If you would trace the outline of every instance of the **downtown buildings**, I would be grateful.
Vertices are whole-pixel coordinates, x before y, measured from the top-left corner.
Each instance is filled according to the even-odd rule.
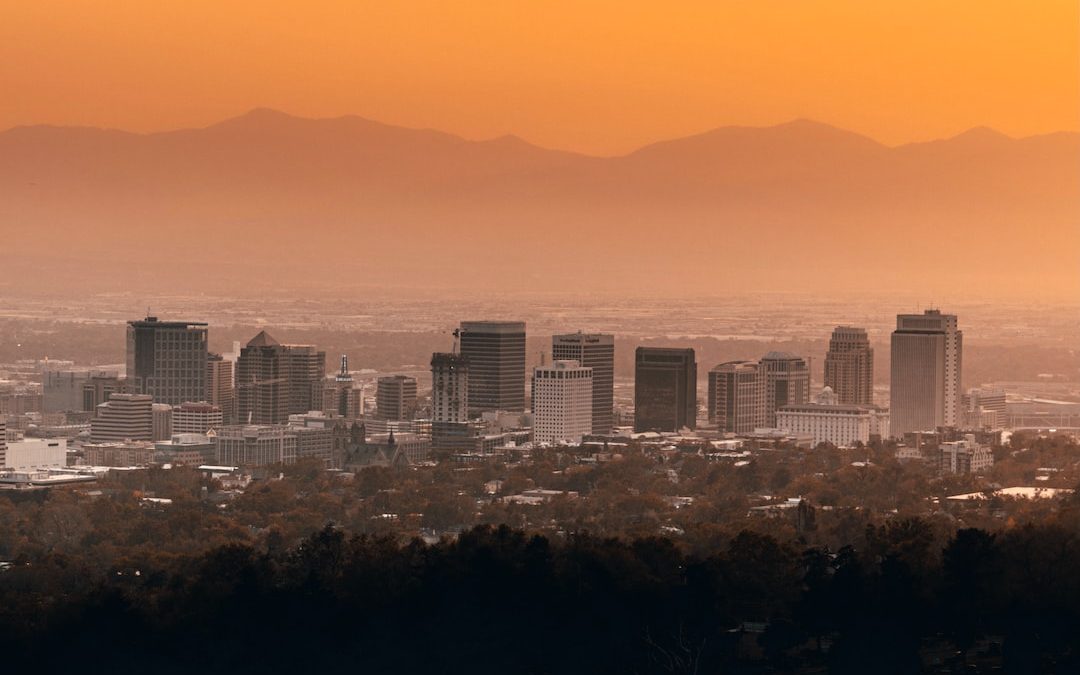
[[[409,420],[413,418],[417,404],[417,383],[415,378],[403,375],[392,375],[378,378],[376,394],[376,413],[378,418],[384,420]]]
[[[236,366],[236,394],[238,418],[242,424],[283,424],[288,422],[289,415],[304,413],[322,408],[321,394],[325,370],[325,353],[309,345],[281,345],[265,331],[261,331],[241,350]]]
[[[525,410],[526,340],[526,329],[524,321],[462,321],[460,327],[460,354],[468,363],[468,413],[470,417],[479,417],[481,413],[500,411],[520,412]]]
[[[583,367],[592,368],[592,434],[602,435],[610,433],[614,423],[614,336],[609,334],[579,333],[553,335],[552,340],[552,361],[575,360]]]
[[[868,406],[873,404],[873,371],[874,357],[867,333],[865,329],[847,326],[838,326],[833,331],[826,356],[824,368],[824,382],[835,394],[839,404]]]
[[[758,363],[744,360],[719,364],[709,372],[707,414],[709,422],[716,424],[719,431],[740,434],[747,434],[765,426],[765,393],[764,374]]]
[[[206,323],[161,321],[156,317],[150,316],[143,320],[129,322],[127,329],[127,381],[133,393],[151,396],[155,402],[172,405],[193,401],[205,401],[207,397],[208,328]]]
[[[775,428],[777,424],[777,411],[786,406],[807,403],[809,384],[809,369],[805,359],[790,353],[773,351],[768,353],[759,361],[736,361],[719,364],[709,372],[707,418],[723,432],[745,434],[760,428]]]
[[[638,347],[635,354],[635,371],[634,394],[635,407],[634,432],[653,431],[676,432],[683,428],[695,429],[697,410],[697,367],[694,349],[646,347]]]
[[[594,399],[593,394],[593,369],[581,365],[577,360],[557,360],[550,366],[539,366],[534,369],[532,387],[533,419],[533,440],[538,443],[580,443],[584,435],[592,433],[593,426],[592,415]]]
[[[961,385],[962,350],[962,333],[958,328],[957,317],[932,309],[920,314],[901,314],[897,316],[896,329],[891,336],[891,370],[890,393],[891,431],[893,436],[900,437],[906,432],[933,431],[940,427],[956,427],[962,424]]]
[[[814,402],[783,406],[777,410],[776,428],[795,434],[811,436],[813,446],[824,443],[843,448],[869,444],[874,437],[880,440],[889,436],[889,412],[870,406],[846,404],[839,402],[838,397],[829,387],[825,387]]]

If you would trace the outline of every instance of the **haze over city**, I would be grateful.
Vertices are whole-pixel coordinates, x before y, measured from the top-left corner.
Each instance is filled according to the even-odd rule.
[[[1080,671],[1080,11],[1077,2],[776,0],[695,2],[369,1],[8,2],[0,13],[0,623],[0,662],[15,672],[294,673],[1031,673]]]

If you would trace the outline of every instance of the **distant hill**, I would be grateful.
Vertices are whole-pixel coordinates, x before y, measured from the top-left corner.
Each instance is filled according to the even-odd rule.
[[[320,284],[490,288],[494,291],[602,289],[711,292],[752,288],[832,291],[851,287],[894,288],[1061,294],[1080,291],[1080,134],[1060,133],[1014,140],[987,128],[932,142],[888,147],[860,135],[804,119],[765,128],[729,127],[650,145],[624,156],[600,158],[539,148],[513,136],[475,142],[437,131],[405,129],[352,116],[314,120],[258,109],[207,128],[145,134],[87,128],[22,126],[0,133],[0,225],[5,233],[6,286],[147,285],[208,290],[219,284],[306,286]]]

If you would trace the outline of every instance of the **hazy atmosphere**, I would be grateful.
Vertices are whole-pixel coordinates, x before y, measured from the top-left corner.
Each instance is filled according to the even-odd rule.
[[[0,1],[0,640],[0,662],[15,673],[328,673],[892,675],[1080,673],[1080,40],[1077,2],[789,0],[498,2]]]

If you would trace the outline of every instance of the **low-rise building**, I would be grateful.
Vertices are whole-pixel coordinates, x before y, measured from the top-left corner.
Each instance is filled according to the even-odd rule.
[[[977,443],[974,434],[969,434],[963,440],[942,442],[940,446],[940,472],[948,474],[959,474],[980,473],[992,467],[994,463],[993,453],[990,447]]]
[[[777,427],[793,433],[810,434],[814,439],[814,445],[828,443],[838,447],[850,447],[860,444],[868,444],[873,436],[888,437],[888,411],[869,406],[837,404],[835,394],[826,386],[813,403],[784,406],[777,410]]]
[[[0,468],[21,471],[33,469],[42,469],[54,467],[63,467],[67,465],[67,439],[26,439],[5,444],[6,448],[0,451]]]

